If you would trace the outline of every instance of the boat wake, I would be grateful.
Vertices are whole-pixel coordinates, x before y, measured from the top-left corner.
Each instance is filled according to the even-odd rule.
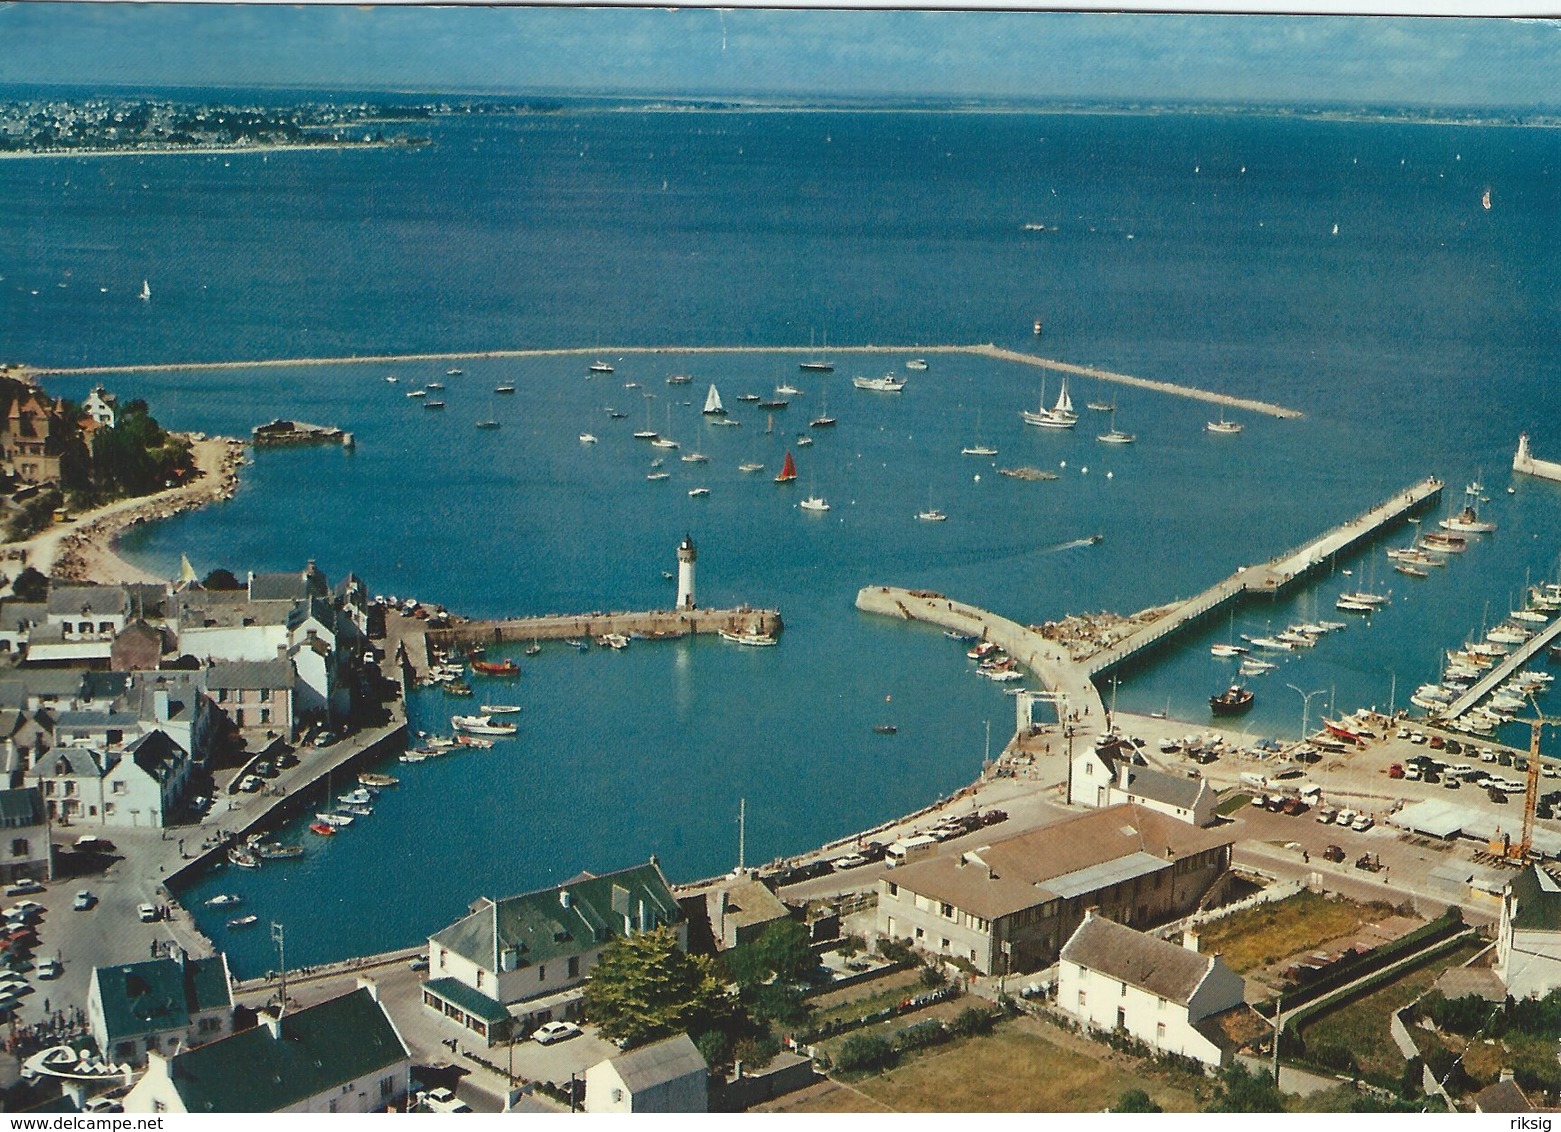
[[[1044,554],[1058,552],[1095,545],[1103,541],[1103,536],[1097,534],[1060,543],[1043,548],[1038,552]]]

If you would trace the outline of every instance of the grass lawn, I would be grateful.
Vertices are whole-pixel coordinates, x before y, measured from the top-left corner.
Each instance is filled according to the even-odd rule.
[[[909,969],[895,972],[883,978],[811,999],[808,1004],[812,1009],[812,1025],[819,1025],[830,1019],[854,1020],[888,1006],[892,1006],[927,989],[921,982],[921,968],[914,967]]]
[[[1200,950],[1204,953],[1222,952],[1225,963],[1235,971],[1244,974],[1267,966],[1281,959],[1314,948],[1328,940],[1348,935],[1363,925],[1393,914],[1393,907],[1384,903],[1362,904],[1339,897],[1327,897],[1304,890],[1284,900],[1261,905],[1209,923],[1200,928]]]
[[[1250,804],[1251,797],[1249,793],[1238,792],[1218,802],[1217,813],[1222,816],[1231,816]]]
[[[1141,1070],[1135,1060],[1028,1016],[1005,1021],[989,1036],[960,1040],[906,1057],[896,1068],[809,1097],[786,1111],[797,1111],[1018,1112],[1023,1111],[1100,1112],[1111,1106],[1125,1090],[1142,1088],[1167,1111],[1195,1111],[1201,1106],[1187,1088]]]
[[[1483,947],[1482,943],[1470,942],[1377,988],[1370,993],[1313,1018],[1302,1028],[1302,1037],[1310,1047],[1325,1043],[1340,1046],[1353,1052],[1362,1074],[1396,1082],[1403,1072],[1404,1059],[1389,1033],[1389,1015],[1407,1005],[1431,986],[1443,971],[1467,961]]]

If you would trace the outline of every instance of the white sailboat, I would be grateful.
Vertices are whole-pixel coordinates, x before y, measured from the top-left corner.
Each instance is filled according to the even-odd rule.
[[[1107,433],[1097,435],[1097,440],[1104,443],[1120,445],[1136,442],[1136,435],[1127,433],[1118,429],[1115,424],[1115,411],[1114,407],[1111,411],[1111,428]]]
[[[1216,434],[1229,435],[1239,434],[1244,426],[1236,422],[1227,421],[1224,414],[1223,409],[1221,409],[1219,420],[1206,422],[1206,431]]]
[[[709,388],[702,412],[705,416],[724,416],[726,412],[715,384],[711,384]]]
[[[1069,394],[1066,377],[1063,380],[1061,390],[1055,405],[1049,410],[1045,408],[1045,385],[1043,376],[1041,406],[1037,412],[1021,409],[1021,416],[1025,423],[1041,427],[1055,429],[1070,429],[1075,427],[1078,419]]]
[[[147,280],[143,279],[142,288],[138,296],[143,301],[149,301],[151,297],[151,291]]]
[[[655,395],[651,394],[645,394],[647,419],[646,420],[646,425],[644,429],[635,431],[632,435],[637,439],[656,440],[658,435],[651,427],[650,417],[651,413],[650,399]]]
[[[961,449],[961,454],[968,456],[993,456],[997,454],[997,449],[982,442],[980,438],[981,432],[981,412],[978,408],[976,427],[976,442]]]

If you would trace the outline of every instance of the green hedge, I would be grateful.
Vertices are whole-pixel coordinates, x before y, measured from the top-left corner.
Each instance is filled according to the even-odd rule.
[[[1284,995],[1287,1007],[1300,1006],[1352,982],[1375,970],[1389,966],[1426,945],[1445,940],[1465,929],[1460,912],[1454,905],[1436,919],[1393,941],[1341,964],[1319,978]],[[1275,1008],[1274,998],[1269,998],[1254,1006],[1260,1013],[1271,1019]]]

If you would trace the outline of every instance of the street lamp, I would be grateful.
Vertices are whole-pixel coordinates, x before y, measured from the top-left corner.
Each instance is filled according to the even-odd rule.
[[[1309,701],[1312,696],[1323,693],[1326,689],[1317,689],[1307,693],[1292,683],[1285,685],[1303,697],[1303,707],[1300,738],[1304,741],[1306,737],[1309,712]]]

